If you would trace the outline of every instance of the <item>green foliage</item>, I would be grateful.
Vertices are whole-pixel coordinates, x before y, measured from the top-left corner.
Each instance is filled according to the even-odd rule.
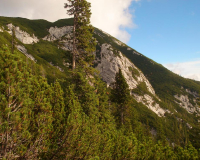
[[[148,90],[145,82],[141,82],[137,87],[138,88],[133,89],[132,92],[133,93],[135,93],[139,95],[143,95],[149,93],[149,91]]]
[[[93,52],[95,51],[96,41],[93,37],[94,28],[90,24],[90,20],[91,12],[90,10],[91,4],[85,0],[77,0],[73,1],[69,0],[67,1],[69,2],[65,3],[65,8],[67,8],[67,13],[68,15],[72,15],[74,16],[73,33],[73,52],[72,50],[73,58],[72,63],[72,68],[74,71],[76,64],[75,66],[76,61],[78,62],[79,66],[83,67],[87,67],[88,65],[92,65],[92,63],[94,60],[94,56]]]
[[[66,52],[61,49],[59,49],[56,45],[52,45],[52,43],[46,41],[40,40],[41,41],[37,43],[32,45],[25,45],[27,49],[28,53],[35,57],[37,60],[37,64],[39,64],[41,68],[40,67],[41,74],[48,78],[48,81],[52,83],[53,82],[58,78],[59,79],[63,79],[68,73],[69,69],[64,66],[63,62],[69,62],[69,59],[70,53]],[[58,66],[65,72],[62,72],[54,66]]]
[[[138,70],[134,68],[130,67],[129,68],[129,69],[132,73],[133,78],[137,78],[140,74]]]
[[[111,100],[116,103],[116,114],[117,120],[119,124],[124,125],[127,118],[127,117],[129,110],[129,101],[131,97],[130,96],[130,92],[128,84],[127,84],[125,79],[122,73],[121,69],[120,68],[118,73],[117,71],[115,78],[115,81],[113,85]]]
[[[79,68],[73,72],[68,68],[63,65],[63,60],[70,63],[71,56],[69,52],[65,52],[58,48],[58,42],[47,42],[40,39],[39,43],[31,45],[25,45],[29,53],[37,59],[37,63],[32,62],[22,54],[15,50],[13,55],[10,52],[12,37],[6,32],[0,32],[0,124],[0,159],[112,159],[200,159],[197,149],[200,147],[199,136],[199,130],[198,117],[188,113],[174,102],[174,95],[179,94],[185,94],[192,98],[185,90],[186,89],[199,93],[199,82],[181,78],[177,75],[172,73],[160,65],[141,55],[133,54],[133,51],[128,50],[126,45],[118,45],[115,38],[105,34],[101,30],[95,29],[95,33],[94,37],[98,40],[98,44],[96,48],[100,51],[101,44],[108,43],[112,45],[116,54],[120,51],[130,59],[147,77],[155,89],[156,93],[161,100],[154,99],[160,106],[174,112],[174,114],[166,113],[164,117],[159,117],[145,106],[128,96],[122,97],[128,94],[127,86],[122,79],[118,84],[122,84],[121,92],[111,92],[111,88],[106,88],[106,84],[102,82],[96,71],[89,67],[85,69]],[[33,33],[41,39],[48,34],[47,29],[54,26],[61,27],[74,24],[74,19],[65,19],[52,23],[42,20],[29,20],[21,18],[10,18],[0,17],[0,26],[6,27],[9,22],[32,35]],[[140,94],[149,93],[145,83],[141,83],[137,89],[132,92]],[[125,125],[120,125],[121,119],[120,111],[123,111]],[[61,72],[55,67],[50,65],[49,62],[62,68],[65,72]],[[133,75],[138,76],[138,71],[130,69]],[[153,128],[157,134],[152,136],[150,132]],[[193,129],[188,129],[186,122],[192,125]],[[23,44],[16,39],[17,44]],[[80,30],[85,32],[85,27]],[[117,97],[113,99],[113,94]],[[7,47],[3,46],[7,43]],[[88,48],[89,53],[91,48]],[[173,111],[176,109],[177,113]]]
[[[20,27],[21,30],[25,31],[31,35],[33,34],[39,38],[44,38],[47,34],[48,36],[48,30],[50,27],[54,27],[56,26],[58,27],[69,26],[73,25],[73,18],[66,20],[67,19],[62,19],[52,23],[45,20],[31,20],[23,18],[19,18],[4,17],[0,16],[0,26],[2,26],[6,29],[8,24],[12,23],[15,27],[16,26]]]
[[[64,92],[58,81],[50,85],[48,84],[46,79],[33,73],[23,61],[18,52],[10,53],[9,48],[4,46],[0,52],[0,83],[0,148],[0,158],[5,159],[97,159],[199,159],[198,151],[189,143],[183,148],[177,145],[174,149],[164,142],[157,142],[152,139],[148,131],[148,127],[143,126],[138,120],[139,116],[135,108],[129,110],[131,114],[128,118],[132,127],[132,131],[125,125],[119,128],[116,124],[112,115],[115,105],[109,102],[108,91],[103,82],[99,79],[98,75],[89,76],[82,70],[76,70],[69,79],[70,81]],[[119,71],[116,81],[124,87],[119,90],[128,96],[129,91],[121,72]],[[126,99],[121,98],[115,102],[122,104],[123,103],[128,105]],[[129,105],[133,107],[135,102],[130,99]]]
[[[1,137],[0,141],[1,147],[1,156],[7,159],[13,159],[17,157],[31,157],[36,158],[41,152],[43,147],[48,147],[48,139],[47,135],[48,131],[51,127],[51,115],[48,111],[51,107],[47,101],[45,91],[48,87],[48,83],[41,79],[39,83],[37,78],[32,76],[29,71],[26,67],[22,60],[17,53],[11,54],[7,47],[3,47],[3,48],[0,52],[1,61],[0,70],[1,80],[0,87],[0,107]],[[34,152],[30,151],[34,150]]]

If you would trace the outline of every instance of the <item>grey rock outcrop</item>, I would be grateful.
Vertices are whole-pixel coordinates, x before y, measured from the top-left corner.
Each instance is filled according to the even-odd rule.
[[[20,30],[20,28],[16,26],[17,27],[13,26],[15,25],[9,24],[7,25],[9,30],[8,33],[11,34],[12,34],[12,28],[15,27],[15,35],[18,40],[25,44],[31,44],[39,42],[39,39],[33,34],[32,36],[28,33],[24,31]]]
[[[119,71],[119,67],[121,69],[122,73],[126,80],[128,85],[129,85],[129,89],[135,89],[139,83],[144,82],[146,84],[148,91],[154,95],[155,95],[155,92],[153,88],[142,72],[127,58],[124,56],[123,56],[121,52],[118,52],[118,56],[114,54],[112,46],[109,44],[103,44],[101,47],[101,54],[100,52],[101,58],[97,60],[99,62],[96,68],[100,71],[100,74],[103,80],[109,85],[110,85],[114,82],[116,73]],[[134,79],[131,71],[130,68],[135,70],[140,74],[135,75],[135,77]]]
[[[118,40],[114,39],[114,42],[119,45],[121,46],[125,46],[126,45],[122,42]]]
[[[167,112],[170,113],[170,111],[163,109],[158,105],[160,104],[157,104],[154,100],[154,98],[147,94],[146,94],[142,96],[136,95],[138,94],[133,94],[133,95],[137,102],[140,102],[146,106],[160,117],[165,116],[163,115]]]
[[[0,26],[0,32],[3,32],[3,30]]]
[[[47,31],[49,31],[49,35],[47,35],[47,36],[43,38],[43,40],[52,41],[59,40],[59,43],[62,44],[61,47],[61,49],[68,51],[71,51],[73,46],[72,43],[73,43],[72,39],[73,35],[72,31],[73,27],[71,26],[66,26],[62,27],[59,28],[57,27],[52,27]]]
[[[58,66],[55,65],[51,62],[48,63],[52,66],[54,66],[62,72],[64,72],[64,70]]]
[[[106,82],[108,86],[112,86],[112,84],[115,80],[115,76],[119,69],[120,68],[124,77],[125,78],[130,90],[137,88],[138,85],[143,82],[146,86],[149,93],[150,93],[155,96],[153,97],[147,94],[140,96],[136,94],[133,94],[134,98],[139,102],[141,102],[154,112],[159,116],[164,116],[166,110],[162,109],[159,105],[160,104],[155,103],[154,99],[156,98],[159,100],[156,96],[155,92],[153,88],[150,83],[141,71],[127,58],[120,52],[118,51],[114,51],[114,50],[110,44],[102,44],[101,48],[100,57],[95,59],[98,63],[96,68],[100,71],[100,75],[105,82]],[[138,74],[134,75],[132,71],[133,71]],[[113,53],[116,52],[118,53]]]
[[[186,123],[186,126],[190,129],[194,128],[188,123]]]
[[[58,40],[59,39],[63,37],[64,36],[66,36],[66,38],[70,38],[71,37],[70,35],[72,32],[73,27],[71,26],[65,26],[63,27],[59,27],[61,28],[56,27],[52,27],[47,31],[49,31],[49,35],[47,35],[47,36],[43,38],[43,40],[52,41]]]
[[[28,54],[27,50],[24,46],[20,45],[15,46],[17,47],[17,49],[25,55],[27,56],[25,57],[27,57],[32,60],[32,61],[37,62],[37,61],[32,55]]]
[[[200,113],[200,109],[197,104],[195,106],[191,104],[189,99],[187,95],[179,95],[181,96],[175,95],[174,97],[178,100],[180,101],[175,103],[178,103],[180,107],[184,108],[187,112],[192,114],[195,113],[199,114]]]

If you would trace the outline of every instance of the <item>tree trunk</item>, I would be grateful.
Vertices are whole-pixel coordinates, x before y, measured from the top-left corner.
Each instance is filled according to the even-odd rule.
[[[124,114],[122,109],[121,114],[121,123],[123,126],[124,122]]]
[[[13,54],[14,53],[15,41],[15,28],[16,27],[12,26],[12,46],[11,53]]]
[[[72,59],[72,70],[76,69],[75,68],[75,61],[76,59],[75,60],[76,54],[76,50],[75,52],[76,48],[75,50],[76,45],[75,42],[76,36],[75,38],[76,24],[76,14],[75,12],[74,19],[73,32],[73,49],[72,54],[73,52]]]

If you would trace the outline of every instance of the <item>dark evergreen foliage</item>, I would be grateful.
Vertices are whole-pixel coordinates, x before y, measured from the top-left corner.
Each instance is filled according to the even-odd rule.
[[[68,15],[72,15],[74,16],[73,33],[73,39],[72,64],[72,69],[74,70],[76,66],[76,62],[78,62],[79,66],[83,66],[82,67],[86,66],[91,65],[94,59],[94,55],[92,54],[95,50],[96,43],[94,38],[93,37],[94,28],[90,24],[90,18],[91,14],[90,7],[91,6],[90,3],[85,0],[68,0],[67,4],[66,2],[65,4],[65,8],[67,8],[67,13]]]
[[[80,65],[72,72],[63,66],[63,59],[70,61],[70,53],[58,49],[56,43],[47,42],[42,40],[39,43],[31,45],[25,45],[29,53],[36,57],[37,63],[31,61],[15,49],[15,44],[22,44],[14,37],[13,33],[11,37],[7,32],[0,33],[0,147],[0,159],[88,159],[92,160],[103,159],[195,159],[200,159],[198,151],[200,143],[198,139],[199,135],[199,125],[195,116],[189,114],[171,101],[172,95],[180,91],[178,87],[173,88],[173,86],[190,86],[194,91],[200,89],[197,87],[200,83],[189,80],[185,80],[171,73],[158,64],[151,64],[148,60],[141,56],[134,55],[127,50],[127,46],[117,46],[112,37],[94,35],[100,44],[105,43],[111,43],[116,51],[121,49],[146,74],[155,88],[157,93],[161,98],[163,102],[157,102],[165,108],[177,107],[178,113],[172,115],[168,114],[161,118],[151,111],[146,108],[142,103],[138,103],[130,94],[134,93],[141,94],[148,92],[144,83],[140,84],[137,89],[130,91],[121,70],[116,74],[115,81],[112,88],[107,88],[105,83],[101,79],[97,71],[89,66],[94,58],[92,52],[94,51],[95,41],[92,37],[93,27],[89,25],[90,21],[90,4],[85,0],[68,0],[71,10],[71,14],[75,13],[73,9],[76,9],[77,19],[62,20],[52,23],[41,20],[36,20],[32,21],[21,18],[10,18],[0,17],[0,25],[6,27],[7,23],[12,23],[16,26],[20,26],[23,30],[42,38],[47,35],[47,28],[53,26],[76,25],[75,36],[76,40],[74,44],[77,51],[77,61]],[[53,66],[48,65],[50,61],[64,68],[64,72],[61,72]],[[186,124],[188,121],[195,125],[189,132]],[[139,73],[130,69],[134,77]],[[174,80],[170,84],[166,83],[171,78]],[[166,87],[170,93],[164,93]],[[182,116],[183,120],[177,120],[179,116]],[[152,128],[157,133],[151,134]],[[103,34],[100,30],[96,29],[96,32]],[[176,78],[181,82],[177,84]],[[158,89],[159,84],[163,90]],[[153,75],[149,72],[152,71]]]
[[[116,73],[115,80],[114,85],[113,83],[112,96],[111,94],[112,101],[116,103],[116,114],[118,123],[120,122],[122,126],[124,124],[130,111],[130,107],[128,107],[130,102],[131,97],[130,96],[130,91],[125,79],[122,73],[121,69],[120,68],[118,73]]]
[[[109,92],[106,88],[104,83],[95,75],[91,77],[87,77],[84,70],[80,70],[72,75],[69,79],[68,87],[63,91],[58,81],[50,85],[44,77],[37,75],[41,72],[33,72],[23,61],[23,56],[16,51],[12,55],[9,48],[4,46],[0,51],[0,136],[0,158],[3,159],[199,159],[198,151],[189,143],[183,148],[177,144],[174,148],[163,141],[159,142],[152,138],[148,131],[148,127],[146,127],[136,119],[137,114],[132,107],[132,116],[128,116],[124,124],[119,126],[112,114],[115,109],[115,104],[109,102]],[[123,74],[119,71],[116,77],[116,81],[124,87],[122,88],[116,84],[119,87],[114,87],[112,93],[116,96],[121,94],[115,94],[114,90],[119,89],[128,98],[130,93],[124,81]],[[123,98],[114,102],[121,104],[117,107],[123,107],[122,104],[133,106],[133,101],[130,99],[128,104],[126,99]],[[129,120],[130,125],[126,125]]]

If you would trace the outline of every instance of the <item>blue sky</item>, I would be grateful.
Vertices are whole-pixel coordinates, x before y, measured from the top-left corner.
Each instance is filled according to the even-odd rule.
[[[168,68],[170,70],[182,76],[200,81],[200,0],[88,0],[91,4],[92,15],[91,20],[92,25],[99,28],[126,43],[131,47],[146,56]],[[53,22],[59,19],[68,18],[64,5],[67,1],[67,0],[55,0],[5,0],[1,0],[0,5],[0,16],[17,17],[22,17],[32,19],[44,19]]]
[[[128,45],[135,49],[141,53],[157,62],[162,64],[166,67],[180,75],[199,80],[200,66],[198,62],[200,61],[200,0],[142,0],[138,2],[132,2],[131,6],[129,7],[130,11],[134,10],[134,16],[133,18],[134,22],[137,26],[137,28],[131,29],[126,29],[131,36]]]
[[[190,60],[195,60],[199,57],[200,53],[200,4],[200,0],[152,0],[150,1],[146,0],[142,0],[139,2],[135,2],[131,4],[130,10],[135,9],[135,16],[134,21],[138,27],[137,29],[128,29],[128,31],[131,35],[131,38],[127,45],[129,45],[148,57],[160,63],[179,62],[184,62]]]

